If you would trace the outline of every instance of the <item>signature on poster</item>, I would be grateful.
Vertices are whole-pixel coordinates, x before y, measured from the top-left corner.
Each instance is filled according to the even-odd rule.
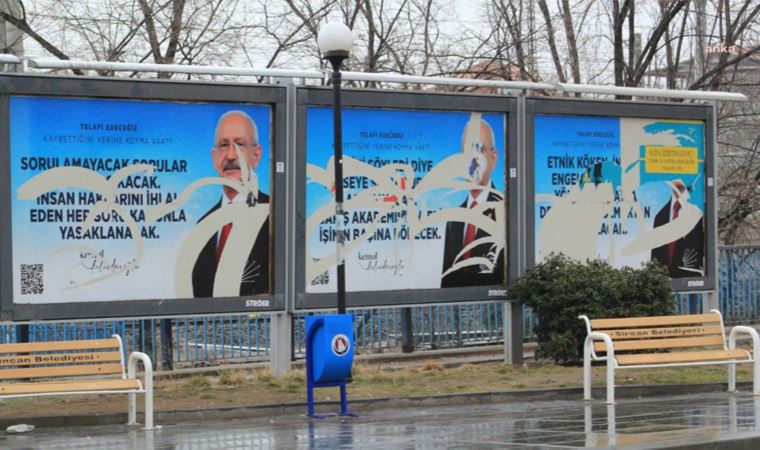
[[[134,191],[134,188],[124,188],[130,178],[144,173],[152,177],[154,166],[147,164],[136,164],[119,169],[107,177],[94,170],[81,167],[54,167],[34,176],[17,189],[18,200],[34,200],[47,193],[72,189],[94,194],[92,201],[81,215],[81,225],[76,227],[75,239],[79,240],[92,236],[99,236],[95,231],[102,227],[104,218],[117,223],[119,228],[126,228],[120,233],[122,241],[130,241],[133,245],[133,254],[121,260],[106,256],[104,250],[83,244],[67,245],[54,249],[50,255],[72,255],[73,263],[66,269],[69,274],[84,269],[90,276],[82,280],[71,279],[64,289],[68,290],[95,284],[117,276],[127,276],[139,269],[144,257],[145,239],[155,232],[150,227],[166,216],[182,208],[196,190],[206,185],[219,185],[228,186],[245,194],[258,192],[258,181],[255,174],[240,160],[242,172],[251,174],[240,181],[219,177],[205,177],[190,183],[177,197],[167,196],[168,201],[143,210],[129,211],[122,202],[125,191]],[[198,224],[182,244],[174,272],[175,291],[179,297],[192,297],[192,264],[208,239],[218,231],[220,223],[235,223],[239,230],[259,229],[268,216],[268,205],[250,205],[243,203],[211,214]],[[220,261],[222,286],[235,286],[234,279],[240,279],[246,256],[244,252],[228,251]],[[231,249],[242,249],[250,246],[257,234],[253,233],[232,232],[229,239]],[[238,295],[226,292],[221,294]]]
[[[498,220],[457,206],[431,211],[424,207],[423,196],[435,190],[447,190],[447,195],[474,189],[486,189],[500,195],[498,191],[491,187],[484,188],[472,182],[467,172],[469,157],[460,153],[448,157],[430,169],[424,177],[418,178],[411,164],[391,163],[379,167],[347,156],[343,157],[344,172],[356,177],[363,177],[370,181],[369,187],[358,192],[344,203],[344,211],[372,210],[373,214],[360,231],[355,230],[345,245],[344,252],[348,254],[380,232],[381,228],[392,227],[391,236],[404,238],[392,240],[398,248],[401,240],[407,240],[412,247],[416,236],[424,233],[425,229],[439,223],[450,221],[459,221],[473,224],[488,235],[474,241],[469,247],[490,243],[497,255],[504,247],[506,238],[500,229],[503,224]],[[329,158],[326,168],[307,163],[307,183],[316,183],[331,191],[334,185],[333,158]],[[307,218],[306,235],[316,232],[323,223],[329,223],[335,212],[334,203],[330,202],[323,205]],[[334,252],[322,258],[314,258],[307,250],[307,256],[313,263],[307,265],[306,280],[312,280],[322,275],[332,266],[336,264],[336,256]],[[459,258],[453,270],[463,267],[485,265],[487,269],[493,269],[494,261],[487,258]],[[494,207],[496,218],[505,217],[504,202],[488,202],[478,206],[481,210]],[[367,264],[366,269],[393,268],[394,273],[403,274],[403,268],[390,261],[379,263]],[[385,218],[395,216],[403,220],[386,222]],[[415,262],[409,260],[409,266],[413,266]],[[461,253],[467,252],[467,247]]]

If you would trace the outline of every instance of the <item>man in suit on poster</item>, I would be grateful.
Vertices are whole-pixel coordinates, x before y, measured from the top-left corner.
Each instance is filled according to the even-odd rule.
[[[214,146],[211,151],[212,162],[219,176],[239,182],[243,179],[239,158],[242,154],[250,170],[256,170],[261,159],[262,149],[258,141],[258,133],[256,125],[249,115],[241,111],[229,111],[222,115],[217,123]],[[228,223],[210,238],[199,254],[192,271],[193,297],[212,297],[217,267],[234,223]],[[267,217],[259,231],[248,257],[240,284],[239,295],[250,295],[269,292],[269,218]],[[225,206],[246,201],[250,207],[260,203],[269,204],[269,196],[259,191],[257,197],[250,193],[246,195],[229,186],[224,186],[221,198],[198,222]]]
[[[671,278],[699,277],[704,276],[704,219],[702,218],[692,228],[689,232],[675,241],[653,249],[651,253],[652,260],[658,261],[666,267]],[[688,202],[688,195],[687,188],[680,179],[668,182],[671,189],[671,198],[667,203],[655,216],[653,226],[654,228],[669,223],[678,217],[684,202]]]
[[[463,254],[459,255],[468,244],[481,238],[489,236],[485,231],[477,228],[475,224],[458,221],[449,221],[446,226],[441,287],[459,287],[503,284],[505,277],[504,251],[491,242],[479,244]],[[495,138],[492,128],[478,113],[474,113],[465,127],[462,140],[462,153],[467,157],[468,165],[467,172],[472,182],[481,187],[469,190],[467,198],[459,207],[469,210],[481,205],[486,205],[504,201],[503,197],[494,191],[491,176],[499,158],[498,149],[494,146]],[[478,264],[466,266],[446,273],[456,264],[470,258],[487,258],[493,265]],[[481,213],[491,220],[497,221],[495,208],[486,208]]]

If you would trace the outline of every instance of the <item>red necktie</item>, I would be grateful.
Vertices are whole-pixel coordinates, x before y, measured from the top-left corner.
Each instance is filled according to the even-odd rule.
[[[217,263],[219,262],[221,255],[226,243],[230,233],[233,224],[228,222],[223,228],[220,236],[216,254],[216,259]]]
[[[466,230],[464,239],[463,243],[463,247],[465,247],[474,241],[475,236],[476,232],[476,227],[473,223],[468,223]],[[464,254],[463,258],[466,259],[470,257],[470,249]],[[477,206],[477,202],[474,200],[470,206],[470,210]]]
[[[671,266],[672,262],[674,256],[676,244],[676,240],[668,244],[668,265]],[[680,202],[676,200],[673,205],[673,209],[672,220],[677,219],[681,206]]]

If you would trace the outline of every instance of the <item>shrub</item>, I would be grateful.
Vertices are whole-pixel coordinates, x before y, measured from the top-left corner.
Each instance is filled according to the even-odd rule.
[[[585,325],[578,315],[586,315],[590,318],[625,317],[664,315],[673,314],[673,299],[669,276],[663,267],[654,263],[649,263],[638,269],[627,268],[617,269],[602,261],[579,262],[561,255],[551,255],[545,261],[526,271],[520,278],[511,292],[515,299],[522,301],[536,312],[539,320],[535,330],[538,341],[537,358],[550,358],[561,364],[576,364],[582,361],[582,348],[586,333]]]

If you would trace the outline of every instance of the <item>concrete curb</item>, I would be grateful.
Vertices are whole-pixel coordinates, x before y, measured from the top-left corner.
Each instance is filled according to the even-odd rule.
[[[449,405],[502,402],[512,400],[518,401],[555,400],[582,400],[583,388],[559,388],[547,389],[435,395],[398,398],[379,398],[349,399],[349,404],[352,410],[361,414],[370,411],[400,406]],[[291,415],[305,416],[306,402],[294,403],[257,405],[185,410],[155,411],[155,421],[158,425],[219,419]],[[8,418],[0,420],[0,427],[5,428],[11,425],[22,423],[31,424],[37,427],[65,427],[127,424],[127,414],[125,413]],[[724,383],[710,383],[706,384],[695,384],[616,386],[616,395],[618,399],[646,397],[668,396],[725,391],[728,386]],[[337,411],[339,407],[339,401],[318,402],[318,412]],[[592,389],[594,402],[603,402],[605,397],[605,387]],[[751,382],[737,382],[737,388],[743,391],[751,390]],[[138,414],[138,420],[142,419],[142,414]]]

